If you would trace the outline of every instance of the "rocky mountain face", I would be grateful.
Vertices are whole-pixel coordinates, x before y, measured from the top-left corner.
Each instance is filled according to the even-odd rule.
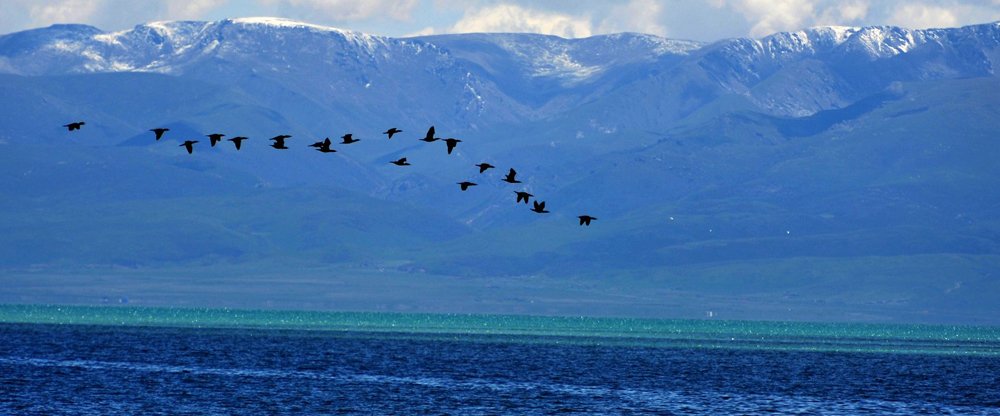
[[[739,317],[990,322],[1000,290],[1000,229],[996,132],[1000,130],[1000,23],[918,31],[895,27],[821,27],[751,39],[728,39],[709,44],[628,33],[573,39],[531,34],[465,34],[396,39],[274,18],[242,18],[208,22],[154,22],[116,33],[82,25],[60,25],[0,36],[0,213],[0,271],[46,273],[119,267],[186,274],[239,274],[247,267],[279,270],[278,265],[309,265],[325,273],[363,275],[377,269],[405,276],[499,279],[542,277],[597,289],[598,294],[644,295],[644,314],[673,317],[663,298],[682,308],[708,302]],[[305,144],[350,132],[363,140],[325,156]],[[526,190],[547,202],[552,214],[539,215],[514,202],[513,190]],[[439,136],[463,139],[450,156],[442,144],[416,141],[433,124]],[[250,136],[239,153],[227,142],[210,148],[205,133]],[[290,151],[267,148],[269,136],[291,133]],[[637,306],[620,301],[601,313],[631,314]],[[524,183],[516,188],[499,180],[513,166]],[[59,125],[86,119],[85,129],[70,134]],[[158,125],[172,130],[158,143],[147,130]],[[590,228],[576,226],[577,214],[599,217]],[[485,160],[499,167],[482,175],[471,165]],[[414,164],[404,169],[387,163],[405,155]],[[393,125],[405,131],[390,140],[380,133]],[[178,143],[201,138],[192,156]],[[462,193],[455,182],[476,181],[480,185]],[[777,313],[789,304],[805,315]],[[577,311],[523,309],[534,314]],[[484,310],[474,302],[462,311]]]

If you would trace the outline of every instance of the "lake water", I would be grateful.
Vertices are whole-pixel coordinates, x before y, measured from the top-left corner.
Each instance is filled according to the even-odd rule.
[[[0,414],[414,414],[549,414],[553,413],[630,414],[1000,414],[1000,328],[905,325],[838,324],[510,316],[349,313],[0,305]]]

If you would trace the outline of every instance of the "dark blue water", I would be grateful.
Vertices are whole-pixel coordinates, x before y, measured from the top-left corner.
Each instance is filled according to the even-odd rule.
[[[416,413],[453,414],[651,413],[662,414],[1000,414],[1000,359],[993,356],[926,354],[815,352],[600,345],[535,336],[435,335],[271,330],[128,327],[69,325],[0,324],[0,414],[34,415],[71,414],[412,414]]]

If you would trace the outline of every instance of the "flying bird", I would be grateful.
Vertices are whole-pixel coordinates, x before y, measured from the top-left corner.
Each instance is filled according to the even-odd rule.
[[[160,140],[165,132],[171,130],[168,128],[156,128],[149,130],[155,133],[155,140]]]
[[[438,138],[434,137],[435,133],[435,129],[432,125],[428,130],[425,137],[419,140],[427,142],[433,142],[437,140],[441,140]]]
[[[516,172],[513,168],[510,168],[509,173],[505,176],[506,177],[502,180],[509,183],[521,183],[521,181],[519,181],[515,178],[517,173]]]
[[[343,139],[342,144],[351,144],[360,141],[360,139],[355,139],[353,138],[351,133],[349,133],[342,136],[340,137]]]
[[[447,154],[451,154],[453,149],[454,149],[461,140],[453,138],[446,138],[445,141],[447,145]]]
[[[328,146],[332,144],[332,143],[328,137],[323,140],[315,142],[309,145],[309,147],[320,148],[324,146]]]
[[[398,166],[407,166],[411,165],[411,164],[407,162],[407,157],[403,157],[399,159],[391,162],[389,162]]]
[[[280,135],[274,137],[268,140],[274,141],[271,146],[276,149],[289,149],[285,144],[285,139],[292,137],[288,135]]]
[[[234,143],[236,150],[240,150],[242,141],[248,139],[247,137],[239,136],[228,139],[226,140]]]
[[[462,191],[466,191],[469,187],[478,185],[476,183],[465,181],[457,183],[460,185]]]
[[[522,201],[522,199],[525,204],[528,204],[529,200],[529,198],[534,196],[534,195],[527,192],[519,191],[514,191],[517,196],[516,203],[518,203]]]
[[[403,132],[403,131],[393,127],[382,133],[388,135],[388,139],[391,139],[394,134],[398,133]]]
[[[482,173],[491,168],[495,168],[496,167],[492,165],[484,162],[485,163],[476,164],[475,166],[479,167],[479,172]]]
[[[188,140],[179,145],[185,147],[188,153],[191,154],[193,153],[193,145],[199,141],[193,140]]]
[[[582,216],[578,216],[579,220],[579,225],[582,226],[587,225],[585,226],[590,226],[592,220],[598,220],[596,219],[598,218],[587,215],[580,215]]]
[[[327,138],[322,142],[320,142],[320,146],[315,150],[319,151],[323,153],[329,153],[336,152],[336,150],[332,149],[331,146],[332,143],[329,138]]]
[[[226,136],[224,134],[219,134],[215,133],[217,134],[210,134],[206,136],[209,137],[211,147],[215,147],[215,146],[218,142],[222,140],[222,137]]]
[[[538,213],[549,213],[549,211],[545,210],[545,202],[540,202],[536,200],[537,201],[533,201],[533,208],[530,210]]]
[[[74,122],[62,126],[65,127],[70,131],[79,130],[86,123],[82,121],[78,122]]]

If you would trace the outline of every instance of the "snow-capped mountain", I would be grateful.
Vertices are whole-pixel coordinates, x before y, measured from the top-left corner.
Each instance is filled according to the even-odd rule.
[[[733,105],[733,101],[744,101],[758,111],[780,116],[807,116],[820,111],[842,108],[889,87],[895,83],[971,77],[995,76],[1000,32],[1000,23],[991,23],[954,29],[914,30],[891,27],[822,27],[793,32],[779,33],[759,39],[732,39],[720,41],[689,52],[683,59],[673,60],[647,66],[648,75],[601,96],[601,100],[610,103],[610,108],[591,106],[575,119],[608,119],[607,114],[636,114],[638,118],[620,123],[666,126],[711,104]],[[655,97],[649,96],[648,91],[658,91]],[[658,110],[651,113],[645,110],[654,107]]]
[[[296,54],[325,56],[324,52],[337,47],[354,53],[353,59],[376,65],[378,57],[413,54],[422,51],[421,47],[409,42],[277,18],[239,18],[212,22],[176,21],[141,24],[129,30],[107,33],[86,25],[60,25],[8,35],[3,38],[4,55],[12,65],[23,69],[22,75],[45,75],[79,73],[136,71],[183,75],[187,69],[197,65],[201,59],[263,58],[277,54],[277,61],[287,60],[288,56]],[[71,56],[79,58],[79,64],[67,65],[46,60]],[[287,63],[280,65],[276,63],[258,70],[284,71]],[[317,49],[315,45],[326,46]]]
[[[892,82],[992,75],[1000,30],[996,23],[952,29],[912,30],[895,27],[822,27],[776,34],[759,39],[728,39],[708,45],[639,34],[602,35],[578,40],[530,34],[474,34],[395,39],[276,18],[242,18],[208,22],[153,22],[111,34],[82,25],[63,25],[0,36],[0,71],[27,76],[121,72],[156,72],[242,88],[252,93],[254,79],[270,80],[321,105],[335,103],[366,114],[365,120],[379,117],[349,102],[361,96],[380,110],[404,115],[427,100],[457,123],[466,127],[495,121],[533,119],[567,111],[622,88],[643,90],[651,80],[654,91],[664,82],[682,83],[676,94],[699,89],[694,107],[727,94],[745,95],[756,107],[773,114],[801,116],[844,106]]]
[[[504,103],[504,97],[435,45],[415,40],[393,39],[281,19],[263,18],[243,18],[209,22],[154,22],[121,32],[105,33],[89,26],[65,25],[8,35],[0,39],[0,67],[9,73],[28,76],[134,72],[159,73],[231,87],[251,96],[258,96],[262,90],[271,96],[275,86],[306,101],[298,104],[318,107],[332,114],[345,107],[355,114],[334,120],[382,120],[387,112],[402,120],[449,117],[466,126],[482,120],[502,120],[511,117],[517,106],[487,108],[486,103]],[[429,101],[436,102],[434,106],[422,105]]]
[[[707,44],[630,33],[570,39],[531,34],[460,34],[397,39],[273,18],[244,18],[205,22],[152,22],[114,33],[83,25],[59,25],[0,36],[0,178],[0,268],[110,265],[185,270],[233,264],[237,272],[299,262],[370,273],[461,276],[569,276],[650,281],[711,296],[798,298],[819,317],[829,308],[898,316],[951,303],[996,316],[999,206],[1000,148],[994,145],[1000,126],[1000,23],[924,31],[893,27],[818,27],[753,39],[729,39]],[[547,202],[551,213],[541,217],[512,201],[512,187],[499,179],[509,167],[517,167],[520,188]],[[362,141],[331,154],[314,153],[305,144],[350,132]],[[227,142],[210,148],[203,135],[214,132],[251,137],[238,152]],[[417,141],[432,124],[440,136],[463,139],[451,155],[440,144]],[[267,137],[290,133],[290,150],[278,152],[268,147]],[[586,213],[600,218],[592,228],[577,228],[574,216]],[[86,119],[86,128],[69,134],[60,125]],[[954,287],[957,279],[967,289],[942,298],[938,289]],[[178,143],[192,138],[201,141],[190,156]],[[159,142],[148,130],[159,125],[172,130]],[[480,184],[467,192],[455,191],[461,179]],[[391,126],[404,130],[390,141],[380,133]],[[388,161],[407,156],[413,165],[401,169]],[[473,165],[485,161],[499,167],[481,174]]]

